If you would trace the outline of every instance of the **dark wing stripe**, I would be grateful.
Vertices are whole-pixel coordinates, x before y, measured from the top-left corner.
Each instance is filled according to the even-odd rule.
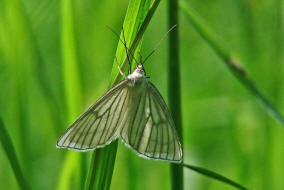
[[[101,134],[100,138],[98,142],[99,145],[104,143],[105,142],[107,141],[104,141],[101,143],[102,136],[104,135],[107,130],[108,132],[108,130],[111,126],[113,117],[114,117],[114,113],[113,111],[112,118],[112,119],[108,118],[110,117],[110,114],[112,106],[115,106],[116,104],[115,110],[116,108],[118,104],[119,103],[115,104],[115,102],[120,100],[122,92],[124,91],[122,89],[116,97],[115,97],[113,102],[107,110],[108,110],[108,115],[106,121],[107,121],[106,124],[103,129],[104,129],[102,133]],[[118,98],[119,96],[119,100]],[[108,124],[109,122],[109,126]]]
[[[167,128],[167,135],[168,139],[167,137],[168,140],[167,153],[166,159],[168,159],[169,154],[170,142],[169,129],[169,127],[165,127]]]
[[[143,128],[142,132],[137,144],[137,151],[142,154],[143,154],[146,152],[146,148],[143,153],[142,152],[141,150],[140,152],[140,145],[142,144],[140,144],[145,130],[146,126],[146,125],[148,122],[150,118],[150,117],[149,115],[146,119],[146,123]]]
[[[157,145],[159,141],[159,133],[158,126],[156,126],[156,131],[157,135],[155,140],[155,136],[153,140],[155,141],[155,144],[153,152],[153,157],[155,157]],[[153,127],[154,129],[154,126]]]
[[[108,109],[107,111],[106,122],[104,126],[102,124],[102,127],[101,127],[103,131],[101,133],[98,141],[98,145],[102,144],[100,143],[103,135],[104,135],[105,132],[109,122],[111,121],[109,121],[110,119],[109,120],[110,114],[110,110]]]
[[[129,90],[127,90],[130,80],[124,80],[109,90],[82,114],[80,116],[64,133],[57,142],[57,147],[62,147],[69,148],[77,150],[87,150],[96,148],[97,146],[106,144],[108,142],[104,142],[104,140],[108,140],[112,138],[109,133],[113,135],[117,133],[111,131],[117,119],[115,115],[117,111],[121,112],[123,110],[119,110],[121,105],[119,101],[122,100],[122,96]],[[115,124],[118,125],[119,123]]]
[[[167,107],[161,96],[155,87],[149,82],[145,80],[138,84],[142,86],[136,86],[134,82],[134,88],[130,87],[129,92],[131,94],[126,101],[131,101],[125,104],[129,106],[125,110],[121,109],[122,112],[129,113],[121,117],[120,127],[119,127],[121,136],[124,142],[130,146],[139,154],[149,158],[170,161],[181,161],[182,157],[182,150],[178,141],[178,137],[175,129],[174,124]]]
[[[109,109],[102,117],[102,123],[97,127],[98,131],[95,135],[95,136],[94,140],[95,144],[100,145],[100,139],[101,135],[103,132],[106,125],[108,121],[107,118],[108,120],[109,114]],[[93,146],[92,144],[91,146]]]
[[[137,109],[136,107],[135,112],[133,118],[131,122],[130,129],[130,133],[129,131],[128,137],[130,145],[133,145],[132,140],[131,142],[132,130],[134,126],[134,122],[137,117],[137,113],[141,102],[142,94],[141,94],[139,98],[138,104],[135,105],[137,105]]]
[[[105,100],[108,96],[109,95],[113,94],[119,90],[125,87],[124,85],[127,84],[128,80],[123,80],[112,88],[110,89],[102,96],[93,104],[81,115],[79,117],[71,126],[71,127],[66,130],[70,130],[72,127],[74,125],[83,119],[84,119],[84,118],[88,113],[96,108],[96,106],[99,106],[100,104],[101,103],[105,101]]]
[[[118,118],[115,126],[115,130],[113,130],[113,132],[109,135],[108,139],[112,136],[114,135],[115,131],[116,131],[121,117],[123,117],[123,113],[121,116],[121,114],[124,108],[126,100],[128,95],[128,91],[126,91],[126,93],[123,103],[121,107],[122,107],[120,110],[119,117]],[[122,123],[122,120],[121,121]]]
[[[93,122],[90,124],[86,133],[86,135],[85,135],[80,147],[82,150],[83,145],[85,144],[85,140],[86,140],[90,131],[90,130],[97,120],[99,118],[95,118]]]
[[[87,136],[87,133],[85,136],[84,133],[83,133],[86,128],[87,128],[88,124],[86,126],[85,123],[84,123],[80,126],[84,126],[84,129],[82,133],[81,132],[79,137],[80,138],[78,138],[76,143],[75,143],[74,147],[77,148],[81,149],[84,144],[85,143],[81,143],[80,147],[81,148],[77,147],[76,146],[79,142],[82,136],[84,138],[83,141],[84,142]],[[99,116],[97,116],[97,117],[88,128],[88,131],[91,129],[97,118],[101,117]],[[96,114],[98,112],[94,110],[93,112]],[[89,113],[90,117],[93,113],[91,112]],[[108,108],[107,108],[106,111],[110,109]],[[71,143],[73,141],[72,139]]]
[[[109,124],[109,125],[106,130],[106,134],[104,138],[103,142],[106,142],[108,140],[107,136],[108,138],[108,134],[110,129],[113,125],[113,123],[114,117],[118,107],[119,107],[119,104],[122,98],[123,91],[122,90],[118,96],[119,96],[119,99],[115,100],[115,103],[114,101],[113,106],[115,106],[113,109],[111,120]],[[111,108],[110,111],[111,113]]]
[[[83,141],[81,145],[81,149],[85,143],[85,139],[86,140],[88,136],[90,131],[91,131],[92,128],[98,120],[98,119],[102,118],[96,114],[98,113],[94,111],[93,113],[94,115],[94,121],[90,124],[92,125],[89,125],[85,138],[84,137]],[[94,129],[97,130],[97,129],[98,128]],[[99,126],[98,124],[97,126]]]
[[[136,139],[138,135],[139,131],[139,129],[140,127],[142,131],[143,128],[143,131],[141,135],[141,137],[142,137],[146,124],[146,123],[142,121],[146,119],[142,116],[141,116],[139,121],[138,124],[139,126],[137,127],[135,137],[133,143],[132,143],[135,148],[138,149],[139,147],[139,143],[136,143]],[[146,100],[147,96],[147,91],[143,92],[145,93],[145,97],[144,95],[142,104],[143,106],[141,110],[142,113],[140,113],[144,115],[145,113]]]
[[[89,119],[85,119],[88,120],[86,125],[84,124],[80,126],[84,126],[83,129],[84,130],[80,130],[83,132],[79,132],[80,135],[77,140],[73,147],[76,147],[77,145],[80,141],[81,137],[86,136],[85,134],[84,136],[84,132],[87,127],[90,123],[92,123],[94,122],[91,122],[92,118],[93,117],[89,117],[93,114],[89,114],[91,115],[87,118]],[[70,147],[70,142],[69,144]],[[69,141],[71,142],[73,141]],[[95,122],[95,119],[94,120]]]
[[[155,142],[155,144],[153,152],[153,157],[155,157],[156,149],[159,139],[159,133],[158,126],[159,128],[158,124],[159,122],[158,120],[156,124],[153,116],[153,113],[152,115],[152,119],[154,123],[155,124],[151,127],[156,129],[156,137],[153,138],[153,140],[152,139],[153,132],[152,134],[151,132],[150,140],[152,141],[156,141]],[[150,109],[151,111],[155,109],[155,106],[156,104],[152,97],[151,93],[150,95],[150,99],[152,99],[152,103],[150,107]],[[156,109],[157,115],[158,113],[160,117],[160,115],[158,109]]]
[[[78,127],[83,126],[81,125],[78,125],[74,126],[74,127],[73,131],[71,131],[69,136],[70,138],[73,134],[73,136],[69,143],[66,147],[70,147],[70,145],[73,141],[76,135],[76,132],[77,134],[80,130],[80,128]],[[86,120],[83,121],[83,125],[86,123],[89,119],[91,116],[90,114],[86,119]],[[66,138],[65,141],[67,138],[66,136]]]
[[[140,136],[137,143],[137,147],[133,147],[136,148],[136,152],[137,151],[141,154],[145,154],[146,148],[143,153],[142,150],[140,150],[142,138],[144,134],[146,126],[149,121],[150,117],[150,115],[146,115],[146,117],[144,123],[143,123],[139,126],[142,127],[141,131]],[[149,92],[145,91],[145,99],[143,109],[147,114],[147,110],[145,110],[145,109],[147,102],[147,98],[148,100],[149,101],[149,98],[146,97],[148,97],[148,93]],[[136,137],[138,135],[137,133]],[[149,103],[148,101],[148,105]]]
[[[161,137],[159,157],[160,158],[162,151],[163,153],[164,143],[164,131],[163,133],[164,129],[163,130],[164,126],[164,124],[168,133],[168,126],[167,128],[168,124],[167,121],[163,119],[163,118],[167,116],[163,116],[163,114],[159,108],[159,104],[155,101],[153,100],[155,107],[156,105],[156,109],[160,119],[157,124],[157,128],[161,128]],[[154,99],[155,98],[153,94],[151,95],[152,99]],[[169,147],[169,145],[170,141],[167,142],[167,147]],[[166,157],[166,159],[168,155],[168,151]],[[164,118],[166,119],[168,118]]]
[[[101,117],[97,119],[100,119],[98,125],[98,126],[95,130],[93,134],[90,142],[88,147],[91,147],[92,144],[97,131],[103,118]]]
[[[163,141],[164,136],[163,135],[163,125],[160,127],[162,127],[161,131],[161,135],[162,139],[161,137],[161,142],[159,154],[159,159],[161,155],[161,154],[163,151],[164,142]]]
[[[152,133],[153,127],[152,125],[149,137],[145,151],[146,155],[147,154],[149,145],[149,143],[151,140]],[[152,108],[151,103],[150,93],[149,96],[149,107],[151,111],[151,106]],[[152,119],[152,123],[154,123],[153,116],[152,117],[152,113],[150,110],[150,113],[149,113]]]
[[[93,123],[90,125],[86,134],[89,134],[90,130],[96,122],[96,121],[102,117],[104,115],[100,116],[97,116]],[[86,138],[87,140],[88,135],[86,135],[85,134],[84,139],[82,143],[80,148],[82,149],[83,144],[84,145]],[[97,115],[98,111],[94,110],[93,112]],[[92,143],[92,139],[91,141],[91,144],[89,144],[89,148],[90,147]],[[98,129],[99,127],[100,122],[97,126]],[[115,97],[117,97],[121,94],[119,94]],[[96,133],[97,132],[94,132],[94,136]],[[108,110],[111,108],[106,109]],[[94,137],[92,137],[93,140]]]
[[[174,153],[173,160],[175,160],[176,150],[176,145],[175,140],[173,146],[174,144]],[[174,137],[173,138],[174,140]]]
[[[158,120],[156,124],[154,118],[152,118],[152,119],[154,123],[153,128],[156,128],[157,132],[156,131],[157,135],[155,140],[154,138],[155,142],[155,144],[153,153],[153,157],[157,157],[155,156],[156,152],[157,144],[160,143],[159,140],[159,125],[160,121]],[[161,115],[160,110],[159,110],[157,105],[153,98],[152,94],[151,94],[148,96],[152,99],[152,103],[150,107],[151,113],[153,112],[151,111],[155,109],[157,113],[159,116],[160,119],[161,117]],[[154,117],[153,115],[152,113],[152,117]],[[159,156],[160,158],[160,154],[159,152]],[[152,139],[151,136],[150,139]],[[160,145],[161,147],[163,146],[161,145]],[[156,105],[156,109],[155,107]]]
[[[175,126],[169,111],[161,95],[154,85],[150,82],[148,83],[150,84],[149,86],[154,92],[155,93],[151,93],[156,96],[157,100],[158,99],[162,101],[157,101],[159,104],[163,109],[165,114],[168,119],[169,123],[169,125],[173,133],[172,135],[173,135],[172,139],[174,143],[173,142],[174,148],[174,155],[173,159],[175,159],[177,151],[176,147],[176,143],[175,143],[176,141],[178,145],[178,149],[180,153],[177,160],[179,160],[180,155],[182,160],[182,151],[181,146],[177,133],[175,129]],[[171,144],[170,141],[169,144]],[[170,140],[171,142],[171,139]]]

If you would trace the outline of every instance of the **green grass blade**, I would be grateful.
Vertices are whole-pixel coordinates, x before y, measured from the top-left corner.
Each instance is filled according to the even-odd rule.
[[[130,46],[133,42],[133,41],[144,18],[144,7],[148,6],[149,8],[149,5],[148,5],[150,1],[140,0],[131,0],[129,3],[128,7],[124,21],[123,26],[125,36],[127,47],[131,47]],[[126,57],[126,53],[124,45],[120,42],[118,42],[117,51],[116,50],[116,55],[118,62],[119,65],[122,66],[123,62]],[[115,80],[119,74],[118,70],[117,65],[114,60],[109,86],[114,86],[112,85],[116,82]],[[120,38],[123,39],[122,33],[121,31]],[[122,69],[122,70],[126,70],[125,69],[126,64]]]
[[[199,167],[191,165],[186,164],[182,164],[182,166],[192,170],[196,172],[206,176],[214,179],[219,181],[230,185],[235,187],[239,189],[246,190],[247,190],[247,188],[235,182],[230,179],[219,174],[209,170]]]
[[[182,144],[183,141],[182,134],[181,99],[180,75],[179,60],[179,41],[178,26],[174,30],[169,33],[169,44],[168,77],[168,81],[169,107],[171,111],[176,128]],[[183,177],[184,179],[183,171],[183,167],[175,164],[171,164],[171,169],[172,189],[178,190],[182,190],[184,185]],[[178,25],[178,0],[168,0],[169,5],[168,6],[168,29],[175,25]]]
[[[179,5],[181,9],[184,13],[188,19],[203,38],[212,48],[223,61],[236,78],[240,81],[242,85],[248,89],[254,96],[264,107],[267,112],[272,116],[284,127],[284,117],[270,101],[262,94],[256,86],[254,82],[250,77],[247,71],[239,64],[232,57],[230,52],[225,48],[221,44],[219,39],[215,33],[204,24],[204,22],[198,14],[191,8],[182,1],[181,1]]]
[[[22,25],[16,24],[22,28],[18,29],[19,33],[22,37],[21,38],[26,40],[25,44],[26,48],[23,48],[29,52],[25,54],[32,56],[31,66],[36,70],[35,75],[37,77],[39,85],[38,86],[41,90],[43,95],[48,103],[49,109],[51,113],[55,123],[54,127],[54,131],[58,134],[60,130],[59,130],[58,126],[62,123],[59,118],[59,112],[60,108],[50,85],[49,82],[47,73],[46,73],[44,65],[47,65],[42,55],[33,27],[31,19],[28,14],[25,6],[23,2],[18,0],[15,0],[13,7],[17,13],[18,17],[16,21],[20,22]],[[27,32],[23,32],[24,29]]]
[[[155,0],[149,11],[146,16],[142,24],[140,28],[138,26],[139,30],[135,36],[135,37],[129,49],[130,49],[130,52],[135,52],[136,49],[147,27],[156,9],[160,2],[160,0]],[[110,86],[112,86],[118,82],[120,79],[121,81],[121,76],[119,73],[116,65],[114,61],[113,68],[113,70],[111,76]],[[126,56],[124,54],[124,60],[121,66],[123,72],[128,64],[128,60]],[[118,46],[118,48],[124,49],[122,50],[125,51],[124,46],[120,43]],[[152,1],[148,1],[148,3],[150,2]],[[140,19],[141,21],[141,18]]]
[[[85,186],[85,190],[90,189],[106,189],[106,190],[110,188],[111,181],[114,165],[117,149],[117,140],[106,147],[102,149],[98,149],[93,155],[92,161],[89,172],[86,182]],[[135,52],[136,49],[156,9],[160,2],[160,0],[155,0],[149,11],[148,10],[151,0],[144,1],[146,0],[137,1],[133,0],[129,4],[128,11],[133,11],[140,16],[133,17],[127,16],[132,13],[127,12],[126,17],[124,23],[124,27],[127,40],[134,41],[131,43],[130,50],[131,52]],[[123,60],[122,65],[120,61],[121,69],[124,71],[127,65],[128,61],[124,53],[120,53],[126,50],[124,48],[119,42],[117,53],[116,55],[118,58],[118,60]],[[119,81],[121,76],[118,74],[118,70],[115,61],[113,65],[113,70],[111,75],[110,86],[112,86],[118,81]],[[128,26],[128,19],[136,18],[135,23],[132,22],[130,23],[136,27]],[[138,3],[141,7],[136,7]],[[138,10],[133,10],[133,8],[140,9]],[[134,30],[129,31],[131,27]],[[119,57],[118,56],[124,56],[125,57]]]
[[[17,157],[16,152],[12,143],[12,141],[9,135],[1,118],[0,119],[0,140],[4,149],[5,152],[8,158],[15,175],[15,176],[20,188],[24,190],[28,190],[31,189],[31,188],[27,181],[26,181],[22,171]]]
[[[64,84],[64,92],[65,94],[68,123],[72,123],[82,110],[82,91],[80,78],[79,71],[79,66],[77,54],[77,49],[75,37],[75,25],[73,15],[74,14],[73,7],[73,0],[61,0],[61,45],[62,61]],[[66,159],[64,163],[58,186],[58,189],[70,189],[74,177],[75,179],[80,178],[80,183],[78,188],[82,188],[84,184],[85,178],[85,159],[82,159],[87,155],[74,152],[67,152]],[[80,172],[73,172],[80,166]]]
[[[67,103],[67,109],[70,123],[80,114],[82,97],[81,92],[81,84],[80,80],[77,53],[75,38],[74,24],[73,13],[73,5],[71,0],[62,0],[61,8],[62,20],[61,37],[63,64],[63,71],[64,79],[65,95]]]

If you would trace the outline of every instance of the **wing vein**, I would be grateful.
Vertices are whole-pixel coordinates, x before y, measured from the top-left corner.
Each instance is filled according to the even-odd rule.
[[[137,114],[141,101],[142,95],[140,95],[136,110],[135,111],[133,118],[131,122],[131,126],[129,136],[128,135],[129,143],[131,143],[129,142],[134,143],[132,142],[131,141],[132,130],[134,126],[134,122],[137,116]]]
[[[112,117],[111,118],[111,122],[110,122],[108,127],[106,133],[104,140],[105,143],[108,139],[107,136],[108,138],[109,129],[111,128],[115,114],[115,112],[116,112],[119,105],[119,103],[122,97],[123,92],[122,90],[118,96],[119,96],[119,100],[118,98],[117,100],[117,104],[113,103],[113,104],[115,107],[113,111]],[[116,101],[116,100],[114,101],[115,103]],[[111,109],[110,110],[111,112]]]
[[[122,107],[120,111],[118,119],[115,126],[115,130],[113,130],[113,133],[109,136],[112,136],[115,132],[117,128],[119,120],[120,120],[121,114],[123,110],[125,103],[126,100],[128,95],[128,91],[126,91],[126,94],[123,102]]]
[[[151,139],[152,131],[153,127],[152,125],[151,129],[148,141],[147,140],[147,145],[145,150],[146,154],[148,152],[149,142]],[[149,106],[151,110],[151,108],[151,99],[149,94]],[[151,119],[152,117],[152,122],[154,122],[152,114],[152,113],[150,110]]]
[[[73,141],[76,135],[75,135],[76,132],[79,132],[80,129],[78,129],[78,131],[77,130],[78,126],[79,128],[79,125],[75,125],[77,126],[74,126],[74,130],[70,132],[69,138],[71,135],[71,134],[75,134],[73,135],[72,139],[70,139],[69,144],[65,147],[70,147],[70,145]],[[88,121],[91,116],[90,114],[84,122],[84,124]],[[65,141],[67,138],[66,136],[66,138]]]
[[[145,109],[145,107],[147,95],[147,91],[144,92],[145,94],[144,98],[143,101],[144,99],[143,104],[142,112],[144,115]],[[134,144],[135,144],[137,136],[138,136],[139,129],[140,127],[138,126],[137,128],[134,140]],[[141,116],[139,122],[138,121],[138,125],[140,124],[142,124],[140,126],[142,125],[143,127],[142,120],[142,119],[145,117]],[[139,146],[139,144],[137,144],[137,149]],[[141,136],[143,136],[143,133],[141,133]],[[143,124],[146,125],[146,124],[147,123]]]

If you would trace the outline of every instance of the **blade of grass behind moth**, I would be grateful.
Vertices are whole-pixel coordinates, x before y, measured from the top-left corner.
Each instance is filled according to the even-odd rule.
[[[16,152],[12,143],[12,141],[7,131],[1,118],[0,119],[0,140],[10,163],[14,173],[19,186],[22,189],[28,190],[31,189],[31,188],[27,181],[26,181],[22,171],[17,157]]]
[[[29,141],[29,137],[30,133],[28,132],[31,128],[30,116],[28,111],[32,106],[32,102],[30,101],[32,94],[26,90],[33,87],[31,75],[32,75],[32,66],[34,61],[30,52],[30,45],[31,41],[26,33],[28,33],[27,26],[25,22],[25,15],[23,14],[21,1],[17,0],[13,0],[9,1],[4,1],[1,10],[4,21],[4,27],[0,29],[4,31],[5,44],[1,44],[2,48],[2,52],[5,57],[7,71],[14,71],[9,73],[10,77],[7,82],[11,89],[9,97],[4,98],[8,104],[7,108],[10,107],[13,109],[7,109],[7,115],[12,114],[14,119],[7,121],[12,130],[18,131],[12,134],[15,140],[14,145],[19,148],[18,153],[19,159],[25,163],[22,168],[25,172],[30,166],[32,157],[31,148]],[[13,14],[9,13],[13,12]]]
[[[275,11],[277,16],[276,21],[275,36],[274,40],[276,53],[275,58],[276,56],[276,63],[275,67],[278,68],[274,71],[277,72],[274,74],[275,82],[274,81],[275,91],[277,102],[281,102],[280,103],[283,108],[284,101],[284,97],[282,93],[284,89],[284,82],[283,78],[284,72],[284,63],[283,65],[284,59],[284,53],[283,55],[284,49],[284,39],[283,35],[284,31],[284,2],[281,0],[276,0],[275,5]]]
[[[179,5],[181,9],[195,28],[203,38],[212,48],[223,61],[236,78],[240,81],[242,85],[248,89],[254,96],[264,107],[267,112],[272,116],[284,127],[284,117],[270,101],[259,91],[254,82],[250,77],[246,70],[232,58],[231,53],[225,48],[221,44],[219,39],[216,34],[213,33],[212,30],[207,27],[204,22],[197,13],[182,1],[181,0]]]
[[[62,65],[64,84],[64,93],[66,101],[66,107],[67,113],[68,123],[72,123],[80,113],[82,110],[82,105],[81,84],[79,72],[79,66],[77,54],[77,50],[75,36],[75,26],[73,15],[73,0],[61,0],[61,41]],[[85,178],[86,172],[86,161],[85,163],[86,154],[82,154],[78,152],[69,151],[65,158],[64,164],[62,169],[57,189],[70,189],[71,185],[75,185],[74,189],[82,189],[84,185]],[[74,184],[74,180],[80,183]]]
[[[111,181],[114,165],[117,149],[117,140],[106,147],[102,149],[97,149],[93,155],[92,161],[88,175],[85,185],[85,189],[109,189]],[[161,0],[155,0],[152,5],[148,12],[149,3],[152,1],[148,0],[139,1],[141,6],[135,8],[139,8],[139,10],[132,10],[132,6],[136,7],[137,1],[131,0],[127,11],[134,11],[140,15],[137,17],[135,23],[131,23],[135,25],[134,29],[137,31],[138,30],[137,34],[127,34],[127,37],[133,36],[131,38],[135,37],[130,47],[130,52],[135,52],[136,49],[155,11]],[[118,70],[114,62],[113,70],[111,75],[110,86],[112,86],[118,81],[119,81],[121,76],[118,74]],[[122,64],[121,65],[122,70],[124,71],[128,63],[126,55]],[[124,47],[120,43],[117,48],[122,48],[122,50],[117,50],[117,53],[121,51],[125,51]],[[126,33],[129,32],[129,28],[133,27],[126,27],[126,21],[123,29],[128,28],[128,31],[125,30]],[[143,21],[142,25],[138,28],[142,21]],[[130,17],[129,17],[128,19],[134,19]],[[130,15],[131,13],[126,12]],[[133,29],[132,33],[135,31]],[[139,24],[135,24],[138,22]]]
[[[150,10],[148,11],[143,23],[139,29],[129,49],[130,52],[135,52],[136,49],[147,27],[160,2],[160,0],[155,0],[151,6]],[[110,86],[112,86],[118,82],[120,79],[121,81],[121,76],[118,71],[117,67],[115,66],[113,70],[111,75]],[[128,64],[128,60],[126,56],[124,58],[123,64],[122,62],[121,67],[121,68],[123,72]],[[123,46],[122,48],[124,48]]]
[[[35,74],[38,80],[38,84],[37,87],[42,91],[42,95],[45,97],[45,101],[48,101],[47,106],[52,116],[53,121],[55,125],[54,126],[54,130],[58,136],[60,133],[60,127],[58,127],[62,123],[58,115],[58,110],[60,109],[59,102],[57,101],[49,83],[48,77],[44,67],[45,63],[45,61],[40,50],[36,36],[35,36],[31,21],[31,18],[28,16],[26,8],[22,2],[17,0],[16,0],[17,6],[15,6],[23,24],[24,29],[23,29],[19,31],[26,30],[26,32],[21,32],[22,38],[27,40],[26,44],[29,48],[29,53],[30,53],[33,60],[32,67],[36,70]]]
[[[125,17],[123,25],[124,34],[127,47],[130,48],[130,46],[133,42],[138,30],[142,23],[145,10],[144,11],[143,7],[148,7],[149,9],[150,4],[150,0],[138,0],[140,1],[135,0],[131,0],[129,3],[127,11]],[[117,58],[118,63],[122,69],[123,72],[126,68],[121,66],[125,58],[128,60],[126,54],[125,46],[119,41],[118,40],[118,44],[116,54],[115,54]],[[118,69],[117,67],[116,60],[114,60],[111,76],[110,80],[109,87],[114,86],[112,85],[116,83],[114,81],[118,73]],[[123,39],[123,33],[121,30],[120,39],[124,40]],[[129,56],[130,61],[133,59],[132,56]],[[133,56],[135,53],[132,52]]]
[[[230,185],[235,187],[239,189],[246,190],[247,190],[247,188],[235,182],[230,179],[219,174],[209,170],[199,167],[191,165],[186,164],[182,164],[180,165],[196,172],[206,176],[214,179],[219,181]]]
[[[168,65],[168,85],[169,105],[177,131],[181,141],[181,144],[183,144],[182,130],[181,103],[181,94],[180,79],[179,56],[179,36],[178,31],[179,27],[177,27],[169,33],[169,47],[168,52],[169,50]],[[171,172],[172,190],[182,190],[184,186],[184,182],[183,167],[179,165],[175,164],[171,164]],[[168,0],[168,29],[175,25],[179,26],[178,25],[179,20],[178,19],[178,0]]]

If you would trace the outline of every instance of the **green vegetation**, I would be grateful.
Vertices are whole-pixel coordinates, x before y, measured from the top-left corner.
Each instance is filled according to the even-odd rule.
[[[241,0],[197,1],[183,2],[178,6],[178,1],[142,0],[107,1],[41,0],[0,0],[0,145],[0,189],[135,189],[237,189],[283,189],[284,145],[283,115],[284,111],[284,54],[283,1],[279,0],[253,2]],[[55,148],[56,140],[73,121],[91,104],[109,88],[121,79],[114,61],[115,55],[126,74],[127,64],[124,47],[106,25],[120,33],[123,25],[127,44],[137,54],[140,50],[145,57],[173,24],[178,24],[178,28],[171,33],[146,63],[147,74],[160,91],[172,111],[178,130],[183,137],[184,155],[184,164],[177,166],[162,162],[152,161],[141,158],[119,141],[114,142],[105,148],[92,152],[82,153]],[[238,80],[221,64],[225,63]],[[264,106],[259,105],[256,100],[260,101]]]

